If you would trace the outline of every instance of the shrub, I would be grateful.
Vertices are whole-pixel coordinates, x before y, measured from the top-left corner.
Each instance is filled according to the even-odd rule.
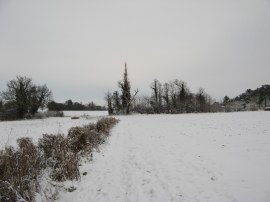
[[[51,134],[43,134],[43,137],[39,139],[38,147],[42,150],[44,155],[45,159],[48,159],[54,156],[55,155],[57,155],[57,153],[63,151],[67,147],[67,143],[65,138],[63,134],[59,134],[55,135]]]
[[[7,148],[1,152],[0,163],[0,170],[2,174],[0,176],[1,177],[0,181],[2,181],[2,186],[9,182],[12,186],[9,192],[9,196],[11,197],[12,190],[14,189],[18,191],[17,197],[18,194],[28,201],[32,201],[35,193],[39,189],[38,179],[41,169],[41,162],[40,155],[36,146],[32,142],[31,138],[21,138],[17,140],[19,146],[19,150],[15,150],[12,146]],[[4,185],[2,191],[7,190]],[[3,196],[8,197],[1,192],[1,198],[3,194]]]
[[[110,130],[118,121],[117,119],[110,117],[112,118],[103,118],[98,121],[97,122],[96,124],[97,132],[102,132],[100,133],[108,134]]]
[[[0,201],[6,202],[7,201],[16,201],[23,202],[26,200],[22,199],[22,198],[18,192],[13,188],[11,184],[5,181],[1,181],[0,179]]]
[[[42,136],[44,137],[39,140],[39,147],[41,150],[43,154],[45,161],[43,162],[45,168],[50,167],[51,171],[50,175],[53,180],[58,181],[71,180],[75,179],[79,179],[79,171],[78,167],[79,163],[79,157],[69,148],[68,144],[68,140],[61,134],[55,135],[45,134]]]
[[[86,128],[84,127],[72,127],[68,132],[68,136],[67,136],[69,144],[70,147],[73,152],[77,153],[88,148],[90,149],[90,153],[91,152],[91,148],[89,148],[90,144],[88,136],[88,132]]]
[[[69,130],[67,138],[68,138],[69,145],[73,152],[77,153],[80,152],[87,153],[91,153],[94,149],[98,149],[98,146],[105,142],[110,130],[110,129],[119,121],[114,118],[102,118],[95,124],[90,124],[85,126],[79,127],[74,127]]]
[[[79,166],[80,157],[74,153],[70,151],[66,152],[64,150],[61,154],[56,156],[56,157],[52,162],[54,163],[51,171],[50,176],[54,181],[76,180],[80,179]]]

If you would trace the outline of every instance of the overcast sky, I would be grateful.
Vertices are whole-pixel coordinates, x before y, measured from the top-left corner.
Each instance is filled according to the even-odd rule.
[[[112,91],[117,89],[117,81],[121,80],[125,61],[127,61],[132,88],[140,90],[140,94],[150,94],[149,84],[156,78],[163,83],[174,79],[185,80],[192,92],[196,92],[202,86],[210,95],[218,101],[226,95],[233,97],[243,92],[248,88],[254,89],[264,84],[270,84],[270,0],[133,0],[45,0],[26,0],[22,1],[14,0],[0,0],[0,91],[5,90],[7,82],[19,75],[31,77],[36,84],[46,84],[53,91],[54,99],[60,102],[70,99],[74,101],[94,101],[100,104],[104,104],[103,98],[106,91]]]

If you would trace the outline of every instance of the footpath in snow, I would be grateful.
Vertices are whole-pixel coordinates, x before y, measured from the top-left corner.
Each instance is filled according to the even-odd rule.
[[[113,129],[107,144],[103,146],[101,153],[94,154],[94,161],[81,165],[81,172],[87,172],[87,175],[83,176],[80,182],[72,182],[77,189],[73,192],[60,193],[58,201],[91,201],[95,202],[122,201],[151,201],[155,202],[176,201],[192,202],[196,201],[205,202],[270,202],[270,196],[270,116],[270,112],[246,112],[240,113],[196,114],[168,115],[143,115],[121,116],[119,124]]]

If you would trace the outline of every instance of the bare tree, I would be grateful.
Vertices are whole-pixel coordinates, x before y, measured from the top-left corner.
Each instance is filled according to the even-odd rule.
[[[144,114],[146,113],[147,114],[153,113],[153,108],[151,106],[150,101],[150,97],[146,96],[140,96],[135,99],[134,110],[139,113]]]
[[[112,96],[112,100],[113,106],[114,109],[116,114],[119,114],[121,110],[121,101],[118,91],[115,91]]]
[[[33,114],[37,112],[39,108],[43,107],[50,101],[52,94],[50,90],[48,89],[46,85],[41,86],[37,86],[33,84],[32,79],[27,77],[17,76],[16,80],[12,80],[7,83],[7,90],[2,92],[1,95],[4,101],[10,106],[14,108],[15,109],[17,113],[19,118],[23,118],[27,113],[29,113]]]
[[[0,112],[2,110],[3,106],[3,102],[0,98]]]
[[[105,99],[107,103],[108,110],[108,114],[110,115],[113,114],[114,109],[113,111],[112,100],[112,94],[108,91],[105,95]]]
[[[170,87],[168,83],[165,83],[163,86],[163,98],[165,102],[165,104],[166,112],[169,113],[170,111],[170,102],[169,93]]]
[[[25,77],[19,76],[18,75],[16,80],[12,80],[7,83],[7,90],[1,93],[2,97],[5,101],[13,104],[16,108],[17,113],[20,118],[23,118],[28,111],[29,107],[30,93],[33,86],[32,79]]]
[[[52,92],[48,89],[46,85],[41,85],[43,86],[33,86],[31,90],[30,107],[30,112],[32,115],[36,113],[40,107],[42,110],[51,100],[52,96]]]
[[[169,93],[171,101],[171,112],[174,113],[175,113],[177,106],[177,89],[175,83],[176,82],[170,81],[169,82]]]
[[[160,82],[156,79],[154,79],[154,80],[150,86],[151,89],[153,90],[152,101],[151,103],[154,109],[155,113],[160,113],[162,109],[162,86]]]
[[[199,88],[197,95],[196,93],[197,106],[196,104],[197,111],[201,112],[205,112],[206,110],[206,103],[205,92],[203,88]]]

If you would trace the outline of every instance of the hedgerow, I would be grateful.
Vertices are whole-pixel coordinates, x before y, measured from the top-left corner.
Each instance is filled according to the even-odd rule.
[[[18,148],[16,149],[10,146],[0,151],[0,201],[33,201],[35,197],[35,193],[39,192],[41,176],[44,170],[48,170],[50,178],[55,181],[76,180],[80,179],[79,165],[82,155],[92,155],[93,150],[98,150],[100,145],[105,142],[110,130],[118,121],[117,119],[109,117],[100,119],[95,124],[91,123],[88,125],[80,127],[74,127],[70,129],[67,136],[60,134],[44,134],[42,138],[40,138],[37,145],[33,143],[31,138],[27,137],[21,138],[17,140]]]

